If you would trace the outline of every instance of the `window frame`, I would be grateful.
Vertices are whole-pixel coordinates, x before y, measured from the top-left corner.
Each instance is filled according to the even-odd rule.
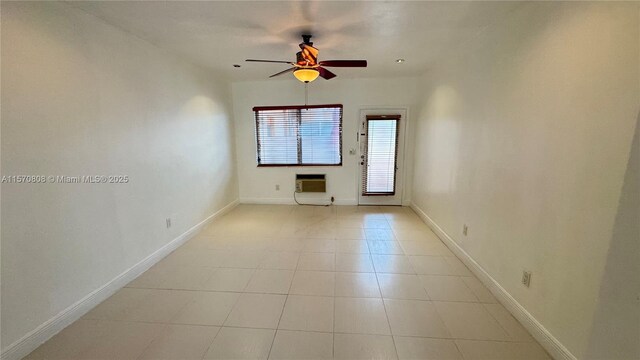
[[[323,104],[321,105],[300,105],[278,106],[259,106],[253,107],[255,127],[256,149],[256,155],[257,167],[338,167],[343,165],[343,155],[342,151],[343,143],[343,122],[344,110],[342,104]],[[285,110],[303,110],[314,109],[317,108],[340,108],[340,116],[338,124],[339,130],[339,140],[338,145],[339,163],[335,164],[323,164],[319,163],[315,164],[305,164],[301,163],[302,159],[302,151],[301,136],[299,131],[297,131],[297,145],[298,163],[278,164],[262,164],[260,161],[260,129],[259,112],[262,111]],[[302,118],[298,114],[298,127]]]

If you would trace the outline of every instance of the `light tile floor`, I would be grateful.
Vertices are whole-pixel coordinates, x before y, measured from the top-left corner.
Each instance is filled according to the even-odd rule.
[[[29,355],[28,359],[432,359],[550,359],[527,332],[409,208],[337,206],[326,207],[242,205],[213,223],[187,243]]]

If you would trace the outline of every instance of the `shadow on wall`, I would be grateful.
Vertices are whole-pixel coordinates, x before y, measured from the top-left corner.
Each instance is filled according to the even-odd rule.
[[[640,114],[639,112],[632,145],[620,198],[605,270],[603,275],[598,303],[591,332],[591,336],[585,359],[640,359],[640,204]]]

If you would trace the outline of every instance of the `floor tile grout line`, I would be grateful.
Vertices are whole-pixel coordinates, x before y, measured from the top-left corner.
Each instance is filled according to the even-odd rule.
[[[380,292],[383,308],[385,312],[385,316],[387,320],[387,323],[394,347],[396,358],[399,358],[397,347],[395,342],[395,338],[393,336],[393,332],[386,307],[386,304],[383,296],[382,295],[382,290],[378,276],[378,272],[376,272],[375,274],[376,280],[376,282],[378,286],[378,291]]]
[[[498,325],[504,332],[507,336],[510,339],[515,341],[510,331],[507,330],[493,313],[487,309],[486,304],[478,303],[477,303],[483,310],[489,314],[489,315]],[[520,324],[515,318],[513,319]]]
[[[287,293],[281,292],[262,292],[242,290],[238,291],[230,290],[212,290],[208,289],[204,290],[188,289],[166,288],[134,287],[127,287],[126,289],[155,291],[166,292],[168,291],[173,292],[211,293],[239,294],[274,295],[287,295]],[[285,271],[293,271],[295,279],[295,273],[299,272],[343,274],[371,274],[396,275],[400,276],[404,275],[409,276],[414,275],[420,278],[420,276],[433,276],[462,277],[455,275],[439,275],[398,273],[372,272],[331,271],[322,270],[282,270]],[[500,303],[482,301],[478,300],[476,295],[472,294],[476,300],[433,299],[430,295],[428,299],[415,299],[390,296],[384,297],[390,299],[413,300],[459,303],[469,303],[487,305],[495,305]],[[302,296],[321,296],[326,297],[331,296],[343,298],[356,298],[360,297],[371,298],[378,298],[384,296],[361,296],[339,295],[335,295],[335,285],[334,287],[334,295],[312,294],[291,294]],[[87,320],[92,319],[100,319],[96,318],[88,317]],[[428,296],[428,291],[423,287]]]
[[[214,337],[211,340],[211,341],[203,353],[200,359],[204,359],[204,358],[208,353],[210,349],[215,341],[215,340],[221,332],[222,330],[222,326],[220,326]]]
[[[233,305],[222,322],[218,331],[207,348],[202,358],[204,358],[209,351],[211,347],[222,330],[222,328],[227,321],[229,317],[233,310],[240,300],[241,295],[242,294],[238,295]],[[248,283],[247,281],[247,285],[248,287]]]
[[[335,274],[337,266],[337,253],[334,253],[334,295],[332,299],[333,307],[332,328],[332,358],[335,358],[335,321],[336,317],[335,310],[336,312],[335,295]]]
[[[158,333],[140,353],[135,359],[137,360],[141,358],[151,347],[158,338],[162,336],[162,334],[166,328],[167,329],[170,325],[171,324],[169,324],[162,324],[162,328]]]
[[[304,330],[279,329],[266,327],[237,326],[235,325],[207,325],[193,324],[177,323],[155,322],[120,320],[107,320],[101,319],[100,321],[123,323],[127,323],[150,324],[172,326],[172,325],[181,326],[217,328],[249,329],[260,330],[277,330],[301,332],[312,333],[322,333],[329,334],[334,331]],[[509,344],[531,344],[537,342],[518,340],[510,340],[484,339],[460,337],[443,337],[419,335],[400,335],[391,333],[387,334],[378,333],[360,332],[335,331],[336,334],[366,335],[377,336],[390,336],[416,338],[448,340],[476,341],[502,343]],[[385,298],[388,300],[398,300],[396,299],[391,299]]]
[[[297,270],[300,259],[300,257],[299,256],[296,262],[296,270],[294,270],[294,277],[292,277],[286,296],[285,301],[282,308],[281,313],[279,317],[278,322],[276,325],[276,329],[274,333],[274,337],[273,337],[269,351],[267,355],[267,359],[269,359],[274,345],[276,336],[278,335],[278,331],[282,317],[284,313],[288,300],[292,285],[293,285],[293,281],[295,277],[295,273]]]
[[[477,301],[478,303],[482,303],[480,300],[480,299],[473,290],[469,286],[464,280],[462,275],[453,275],[455,276],[461,281],[466,289],[469,290],[469,291]]]
[[[434,304],[437,303],[465,304],[476,304],[484,307],[491,304],[472,302],[450,301],[442,300],[412,299],[389,297],[374,297],[352,296],[338,296],[316,295],[295,295],[301,297],[339,298],[350,299],[375,299],[392,300],[409,301],[426,302]],[[173,322],[172,320],[164,321],[152,321],[104,318],[87,318],[80,320],[87,321],[104,321],[119,322],[142,323],[154,324],[177,325],[211,327],[244,327],[242,326],[230,326],[223,323],[227,320],[225,319],[222,324],[204,324],[180,322]],[[286,296],[286,294],[269,294],[245,293],[251,295],[263,295]],[[493,341],[516,342],[525,342],[527,341],[517,340],[491,340]],[[232,307],[234,308],[240,296],[238,298]],[[242,295],[240,292],[236,294]]]
[[[455,338],[453,341],[453,343],[454,345],[459,354],[462,358],[463,359],[467,358],[466,357],[463,353],[461,349],[456,340]]]

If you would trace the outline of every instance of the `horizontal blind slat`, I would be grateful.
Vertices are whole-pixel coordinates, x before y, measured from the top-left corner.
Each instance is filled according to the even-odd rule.
[[[327,105],[326,107],[320,106],[315,106],[307,108],[299,107],[282,107],[254,108],[256,120],[256,134],[258,165],[280,165],[284,164],[297,165],[312,165],[316,164],[331,165],[340,165],[342,160],[341,147],[342,123],[342,105]]]
[[[397,144],[397,119],[384,119],[378,118],[367,120],[367,138],[366,151],[367,167],[364,173],[363,181],[365,193],[372,194],[391,194],[395,193],[395,175]]]

